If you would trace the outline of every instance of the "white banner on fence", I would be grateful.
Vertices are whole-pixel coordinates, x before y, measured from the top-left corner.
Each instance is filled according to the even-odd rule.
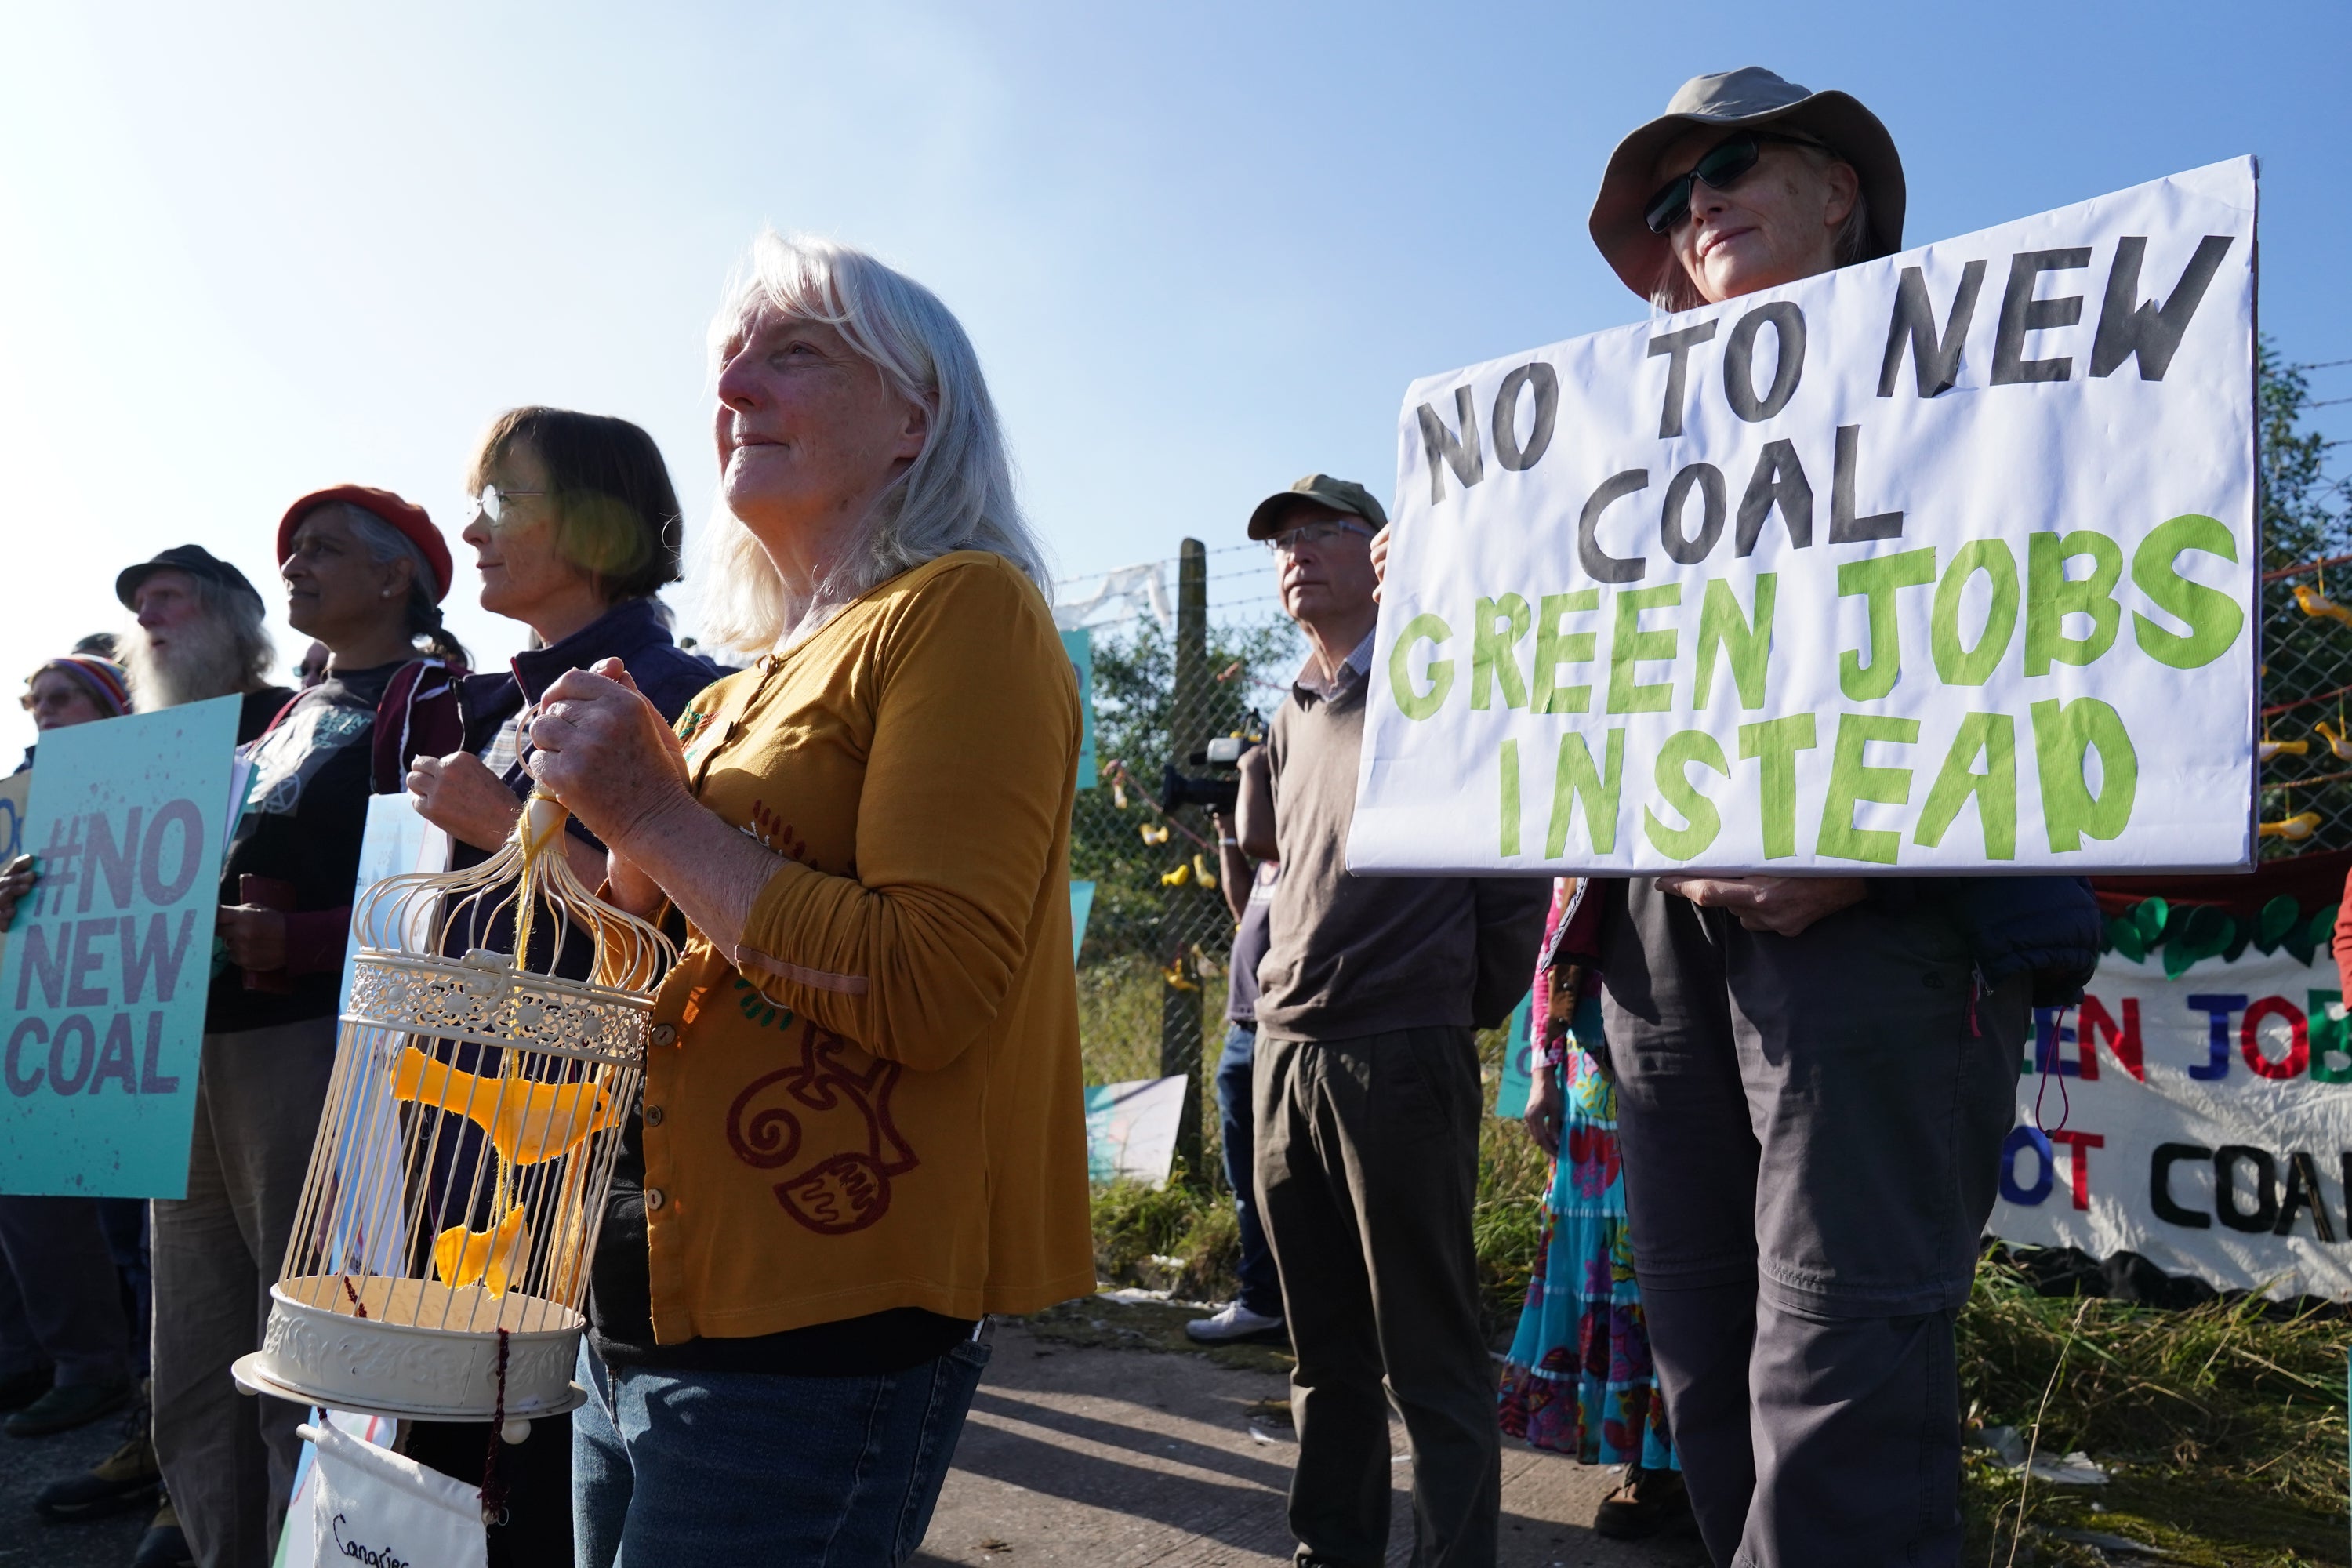
[[[1415,382],[1403,401],[1394,534],[1380,622],[1349,862],[1355,871],[2088,870],[2240,867],[2251,859],[2254,721],[2253,163],[2243,158],[1778,289]]]
[[[2037,1015],[2037,1044],[2021,1083],[2019,1125],[2007,1142],[1991,1230],[2011,1241],[2074,1247],[2101,1258],[2125,1249],[2148,1257],[2168,1273],[2194,1275],[2218,1287],[2352,1299],[2352,1040],[2347,1040],[2336,968],[2324,946],[2309,966],[2285,952],[2201,961],[2169,981],[2157,958],[2137,964],[2112,952],[2103,960],[2080,1010]]]

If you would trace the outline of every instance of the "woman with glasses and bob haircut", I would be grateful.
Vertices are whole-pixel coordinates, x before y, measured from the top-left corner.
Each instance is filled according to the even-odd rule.
[[[610,846],[610,895],[639,913],[682,912],[689,942],[656,1003],[643,1115],[627,1131],[593,1268],[592,1324],[580,1371],[590,1398],[574,1418],[575,1524],[580,1562],[903,1563],[919,1544],[986,1357],[985,1315],[1034,1310],[1094,1289],[1066,859],[1081,721],[1076,682],[1044,595],[1041,554],[1017,507],[995,413],[972,346],[950,311],[921,285],[848,246],[763,235],[714,328],[721,507],[706,537],[707,630],[761,657],[693,701],[673,729],[615,663],[558,679],[529,723],[530,770]]]
[[[648,432],[622,418],[544,406],[523,406],[499,415],[481,438],[467,472],[462,539],[474,549],[480,605],[530,628],[533,645],[513,658],[507,670],[473,675],[417,703],[406,729],[413,750],[397,760],[423,816],[452,834],[454,868],[478,865],[508,838],[534,783],[525,770],[528,719],[550,684],[566,672],[618,658],[641,693],[668,720],[720,673],[709,660],[677,647],[658,590],[680,579],[680,510],[663,456]],[[495,1560],[520,1567],[569,1565],[572,1555],[570,1456],[562,1417],[552,1439],[503,1451],[499,1468],[509,1485],[504,1518],[489,1529]],[[478,1472],[490,1434],[488,1423],[415,1423],[406,1443],[412,1458],[459,1478]],[[605,847],[576,817],[567,824],[566,852],[589,887],[605,878]],[[503,911],[450,932],[448,952],[512,946],[512,916]],[[577,937],[553,963],[554,973],[585,980],[593,970],[593,950]],[[437,1216],[442,1224],[478,1219],[448,1205]],[[463,1205],[463,1189],[440,1192],[443,1205]],[[444,1164],[462,1160],[464,1150],[447,1149]],[[487,1064],[468,1058],[457,1065],[477,1071]]]
[[[1713,1561],[1748,1568],[1958,1563],[1961,1540],[1955,1328],[1994,1195],[2031,1008],[2076,998],[2096,959],[2100,924],[2087,883],[2074,878],[1858,878],[1687,875],[1597,881],[1546,958],[1602,972],[1602,1044],[1614,1084],[1634,1269],[1688,1495]],[[1846,93],[1809,90],[1753,67],[1686,81],[1661,116],[1625,137],[1610,159],[1589,225],[1601,254],[1634,294],[1666,310],[1697,310],[1898,251],[1906,198],[1901,162],[1884,124]]]

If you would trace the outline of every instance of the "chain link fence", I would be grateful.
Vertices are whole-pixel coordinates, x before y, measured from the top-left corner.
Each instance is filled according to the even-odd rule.
[[[2258,384],[2263,524],[2260,844],[2263,859],[2352,847],[2352,735],[2346,721],[2352,710],[2352,514],[2345,508],[2346,481],[2325,478],[2326,453],[2340,445],[2300,429],[2302,413],[2313,405],[2304,372],[2344,368],[2348,362],[2298,365],[2277,363],[2265,344]]]
[[[1090,1082],[1182,1075],[1194,1081],[1179,1134],[1178,1161],[1191,1177],[1214,1179],[1215,1139],[1203,1129],[1202,1105],[1214,1103],[1212,1078],[1225,1026],[1229,950],[1236,923],[1221,889],[1217,835],[1200,786],[1232,781],[1235,771],[1199,758],[1213,737],[1258,734],[1285,693],[1304,646],[1276,599],[1271,558],[1255,543],[1213,550],[1189,539],[1159,580],[1132,593],[1139,607],[1118,618],[1090,622],[1098,784],[1080,793],[1074,811],[1071,876],[1096,888],[1078,960],[1082,1033]],[[1160,581],[1173,580],[1173,595],[1160,596]]]

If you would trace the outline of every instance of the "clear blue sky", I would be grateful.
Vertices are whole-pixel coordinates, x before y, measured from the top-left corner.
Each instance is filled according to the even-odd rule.
[[[109,584],[120,565],[192,538],[234,558],[279,603],[269,552],[276,517],[304,489],[346,479],[395,487],[450,519],[471,439],[505,406],[541,401],[633,417],[660,438],[693,522],[712,487],[704,331],[726,276],[761,224],[824,232],[873,248],[935,288],[961,316],[982,353],[1020,461],[1027,506],[1067,574],[1171,555],[1183,534],[1231,544],[1254,501],[1312,468],[1391,488],[1398,396],[1412,377],[1640,318],[1644,311],[1592,252],[1583,220],[1606,152],[1691,74],[1753,63],[1861,97],[1891,126],[1910,174],[1908,242],[1931,241],[2245,152],[2263,158],[2262,322],[2294,361],[2352,357],[2346,180],[2326,171],[2347,143],[2352,10],[2337,4],[1891,5],[1059,5],[19,6],[0,72],[0,455],[6,474],[5,684],[82,633],[119,622]],[[519,647],[520,630],[478,611],[462,571],[451,623],[491,661]],[[2350,368],[2315,373],[2315,396],[2352,396]],[[1245,575],[1213,586],[1222,604],[1265,591]],[[2332,434],[2352,433],[2351,404],[2317,416]],[[0,744],[31,738],[13,706]]]

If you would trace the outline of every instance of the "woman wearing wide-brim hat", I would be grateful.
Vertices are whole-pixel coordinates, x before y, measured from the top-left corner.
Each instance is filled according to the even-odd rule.
[[[2098,923],[2086,885],[2073,878],[1883,879],[1687,876],[1607,882],[1587,952],[1605,974],[1604,1035],[1615,1078],[1635,1271],[1693,1509],[1715,1562],[1756,1567],[1958,1563],[1959,1426],[1953,1332],[1991,1205],[2032,1004],[2077,993],[2095,959]],[[1597,245],[1630,289],[1666,310],[1696,309],[1896,251],[1906,195],[1900,159],[1883,124],[1855,100],[1750,68],[1685,82],[1664,114],[1629,135],[1612,156],[1590,223]]]

